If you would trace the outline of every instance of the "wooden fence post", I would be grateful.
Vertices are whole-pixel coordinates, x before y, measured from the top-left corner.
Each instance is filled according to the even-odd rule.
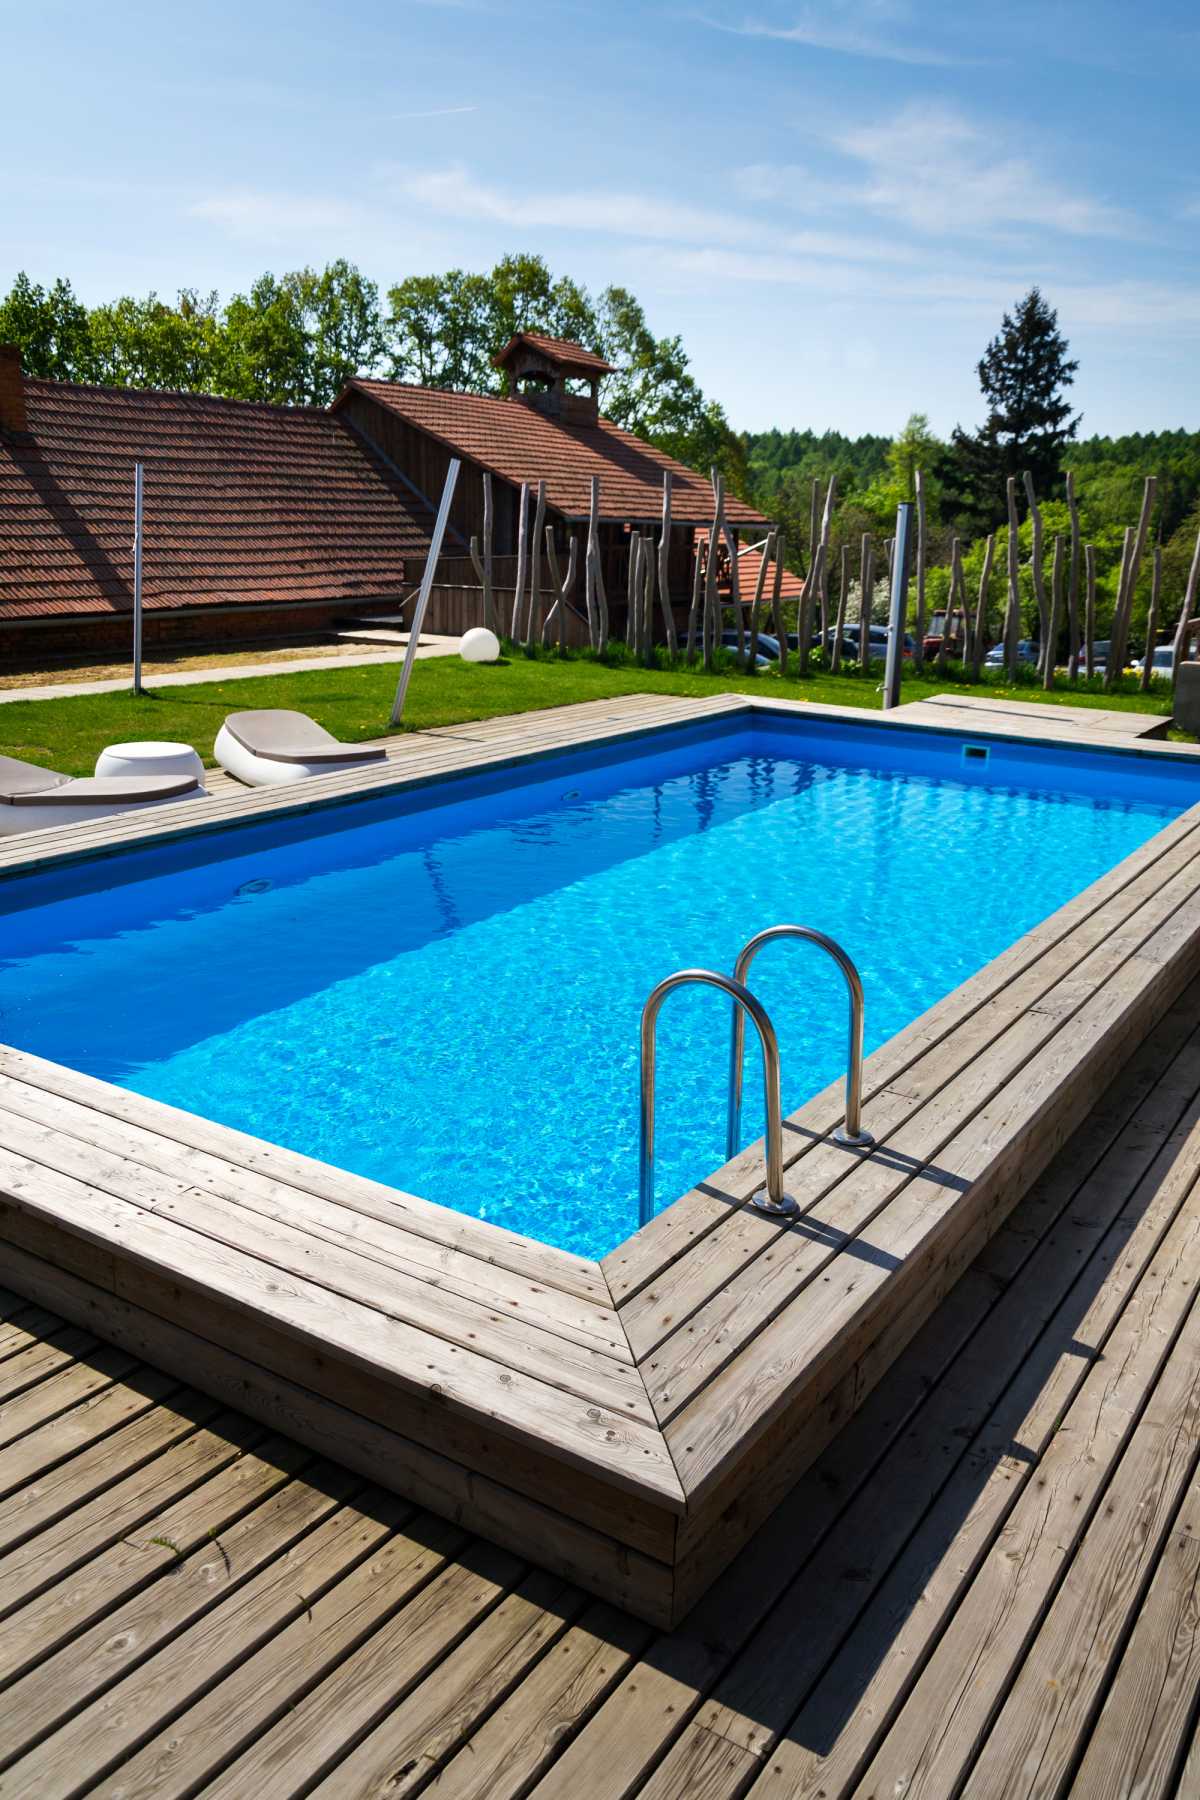
[[[598,556],[599,477],[594,475],[590,479],[589,517],[585,556],[585,605],[587,614],[590,645],[594,652],[600,649],[599,617],[596,590],[596,560]]]
[[[528,483],[522,482],[520,489],[518,508],[518,527],[517,560],[515,576],[515,588],[512,612],[510,635],[513,641],[519,643],[522,618],[522,604],[527,563],[528,500]]]
[[[779,661],[781,678],[787,677],[789,648],[782,599],[782,581],[785,550],[785,538],[782,531],[777,530],[775,541],[774,570],[772,594],[772,613],[774,630],[780,649]]]
[[[724,524],[724,478],[714,472],[714,525],[709,540],[705,576],[704,613],[704,669],[710,673],[713,667],[713,656],[719,634],[719,613],[717,587],[717,560]]]
[[[1080,647],[1080,623],[1079,608],[1081,568],[1081,545],[1079,511],[1075,492],[1073,470],[1066,469],[1066,492],[1070,521],[1070,565],[1068,591],[1068,647],[1069,653],[1068,672],[1069,678],[1073,683],[1078,677]]]
[[[973,637],[971,663],[972,680],[977,683],[981,680],[985,648],[984,640],[986,636],[989,593],[995,550],[995,533],[986,539],[984,558],[980,581]]]
[[[670,470],[665,470],[663,476],[662,530],[658,553],[658,576],[660,596],[668,654],[674,659],[678,648],[669,584],[670,540],[672,524],[672,490],[673,478]]]
[[[830,649],[830,672],[837,673],[840,668],[843,636],[846,628],[846,616],[849,585],[849,545],[843,544],[840,549],[839,566],[839,585],[838,600],[833,639]]]
[[[695,662],[696,644],[699,625],[702,588],[702,568],[699,537],[693,528],[693,554],[692,583],[686,647],[686,657],[689,665]]]
[[[1162,566],[1162,548],[1160,540],[1154,548],[1151,592],[1147,622],[1146,640],[1140,682],[1140,692],[1149,692],[1153,671],[1153,656],[1157,641],[1157,631],[1160,602]]]
[[[1096,592],[1095,547],[1088,543],[1084,549],[1086,581],[1084,647],[1085,663],[1085,678],[1089,680],[1094,676],[1095,615]]]
[[[1191,618],[1200,576],[1200,532],[1198,532],[1197,539],[1182,607],[1175,635],[1173,671],[1173,676],[1186,649],[1187,629]]]
[[[1019,543],[1015,476],[1008,476],[1006,488],[1009,537],[1007,561],[1008,581],[1008,597],[1004,627],[1004,662],[1006,677],[1010,683],[1015,682],[1018,658],[1017,649],[1020,638]]]
[[[774,559],[773,554],[775,539],[775,533],[770,531],[762,546],[751,609],[748,654],[748,666],[752,669],[756,667],[760,621],[760,610],[768,566]]]
[[[871,533],[864,533],[861,542],[860,601],[859,618],[859,660],[860,672],[866,673],[869,669],[869,629],[872,609],[874,564]]]
[[[1044,661],[1047,651],[1047,636],[1049,627],[1044,575],[1043,536],[1043,523],[1030,471],[1025,471],[1023,477],[1032,528],[1031,569],[1039,623],[1039,673],[1044,672]]]
[[[1114,630],[1110,647],[1109,665],[1106,674],[1106,688],[1111,688],[1122,673],[1128,646],[1128,636],[1135,590],[1141,558],[1143,554],[1157,487],[1157,477],[1152,475],[1145,478],[1141,512],[1136,534],[1128,557],[1123,559],[1123,577],[1118,597],[1119,630]]]
[[[1057,643],[1061,615],[1063,572],[1063,538],[1061,534],[1055,533],[1053,552],[1047,640],[1043,646],[1042,677],[1044,691],[1052,691],[1054,684]]]
[[[918,468],[914,473],[914,486],[917,520],[916,565],[916,620],[914,662],[915,671],[920,675],[924,662],[924,639],[926,628],[926,606],[925,579],[927,548],[926,537],[926,510],[922,471]],[[939,655],[939,668],[944,668],[944,659]],[[947,623],[950,616],[948,610]]]

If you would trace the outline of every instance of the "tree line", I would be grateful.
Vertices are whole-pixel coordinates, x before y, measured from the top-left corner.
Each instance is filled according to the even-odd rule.
[[[228,300],[187,287],[170,302],[153,293],[86,306],[64,276],[43,287],[21,272],[0,303],[0,342],[17,344],[28,374],[66,382],[181,390],[277,404],[327,406],[354,374],[483,394],[502,392],[502,377],[491,360],[514,333],[526,328],[582,343],[618,367],[601,385],[601,408],[608,417],[694,467],[721,469],[737,492],[748,485],[744,449],[718,404],[703,394],[678,335],[655,336],[635,295],[614,285],[595,296],[570,277],[554,275],[540,255],[518,254],[502,258],[491,271],[408,276],[380,294],[379,287],[345,259],[277,276],[269,272]]]
[[[813,484],[825,491],[832,478],[837,498],[830,527],[829,562],[838,567],[843,548],[856,560],[864,534],[884,540],[894,528],[898,503],[915,498],[917,471],[921,472],[927,536],[929,613],[945,605],[954,580],[953,543],[959,539],[963,579],[975,594],[993,542],[985,594],[988,618],[995,626],[1007,611],[1009,552],[1008,481],[1016,480],[1018,557],[1023,635],[1037,635],[1040,624],[1033,553],[1035,525],[1027,498],[1026,473],[1041,509],[1039,533],[1047,546],[1073,531],[1065,479],[1072,477],[1080,536],[1094,548],[1098,637],[1108,637],[1120,590],[1126,528],[1138,520],[1147,476],[1157,477],[1146,554],[1139,563],[1128,624],[1137,643],[1144,638],[1154,583],[1155,551],[1160,553],[1160,630],[1172,626],[1182,605],[1200,528],[1200,432],[1174,431],[1081,439],[1067,396],[1077,370],[1053,310],[1035,287],[1005,318],[977,366],[986,412],[983,425],[973,433],[957,427],[947,441],[935,435],[925,414],[914,413],[896,438],[775,431],[743,435],[751,500],[784,527],[792,566],[804,574],[810,554]]]

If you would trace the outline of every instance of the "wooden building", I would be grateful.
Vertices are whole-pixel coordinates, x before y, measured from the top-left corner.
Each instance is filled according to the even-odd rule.
[[[622,620],[630,527],[660,524],[665,470],[672,474],[671,587],[686,607],[696,531],[712,523],[711,482],[600,415],[597,388],[612,365],[577,345],[522,332],[494,359],[506,378],[506,395],[481,396],[364,379],[353,379],[329,409],[284,407],[192,394],[84,386],[29,378],[14,347],[0,347],[0,660],[35,661],[54,654],[119,654],[130,642],[134,465],[145,465],[144,594],[147,642],[163,644],[323,634],[361,613],[394,613],[419,580],[448,463],[456,455],[463,465],[427,628],[455,633],[481,620],[481,596],[468,554],[470,537],[483,531],[483,473],[493,476],[497,596],[504,621],[505,587],[512,596],[520,488],[546,483],[546,519],[562,548],[587,525],[592,477],[598,478],[604,576],[617,630]],[[760,537],[765,521],[753,508],[729,499],[727,524]],[[570,613],[571,641],[582,642],[578,613]]]
[[[507,394],[486,396],[363,379],[352,380],[334,403],[333,414],[349,419],[367,444],[410,482],[425,505],[436,504],[452,456],[463,463],[450,520],[462,540],[483,533],[483,473],[493,475],[496,556],[516,558],[520,487],[546,483],[546,519],[564,553],[572,534],[586,534],[592,477],[598,478],[604,581],[611,603],[624,604],[630,529],[661,527],[664,472],[672,473],[671,587],[682,609],[688,599],[696,537],[711,528],[714,502],[710,480],[602,416],[599,409],[598,383],[614,366],[578,345],[525,331],[512,338],[494,360],[507,379]],[[768,522],[760,512],[734,497],[726,498],[726,519],[731,530],[762,536]],[[460,582],[470,590],[476,578],[466,557],[457,568],[451,556],[440,570],[442,594]],[[496,583],[501,595],[512,570],[501,564]]]

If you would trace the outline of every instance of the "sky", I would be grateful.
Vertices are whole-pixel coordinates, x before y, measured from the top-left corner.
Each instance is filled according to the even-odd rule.
[[[349,257],[384,288],[410,274],[489,267],[507,252],[531,249],[596,292],[612,282],[633,290],[657,333],[680,333],[698,379],[737,427],[894,432],[917,410],[942,434],[983,417],[975,365],[1005,312],[1035,282],[1049,299],[1081,365],[1074,391],[1085,434],[1200,426],[1200,12],[1192,0],[1011,0],[1004,6],[940,0],[695,0],[695,4],[471,0],[146,4],[139,0],[0,0],[4,117],[0,154],[0,292],[21,268],[44,284],[64,274],[90,304],[126,293],[242,290],[258,275]]]

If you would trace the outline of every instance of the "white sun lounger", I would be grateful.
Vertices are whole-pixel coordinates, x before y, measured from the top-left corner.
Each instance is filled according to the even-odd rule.
[[[0,755],[0,836],[70,824],[205,795],[205,789],[191,776],[160,775],[75,778],[14,758]]]
[[[384,749],[341,743],[309,716],[297,711],[274,709],[229,714],[216,738],[213,755],[227,772],[249,785],[280,785],[386,760]]]

